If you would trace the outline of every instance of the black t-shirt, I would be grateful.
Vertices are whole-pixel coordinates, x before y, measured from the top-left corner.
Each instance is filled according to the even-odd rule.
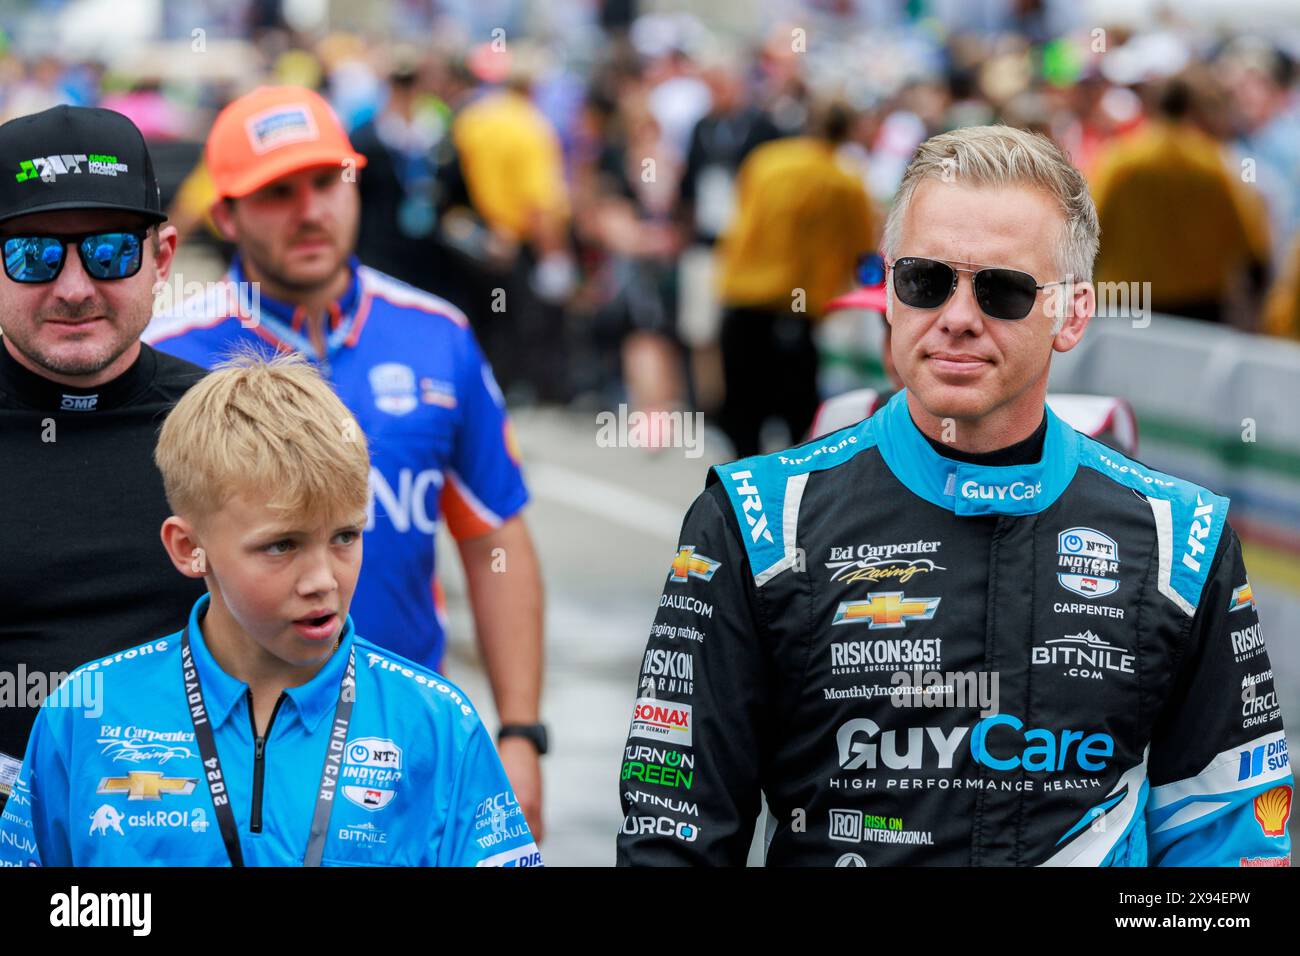
[[[947,444],[921,434],[936,452],[947,458],[966,463],[992,467],[1001,467],[1036,463],[1040,461],[1043,453],[1047,427],[1047,419],[1045,414],[1037,429],[1025,439],[1010,446],[983,453],[963,452]]]
[[[205,373],[202,368],[142,345],[139,359],[117,379],[92,389],[75,389],[46,380],[17,363],[0,340],[0,781],[4,781],[5,754],[21,760],[36,712],[34,695],[51,692],[51,675],[67,672],[81,664],[180,630],[193,603],[204,591],[203,581],[184,577],[170,564],[158,533],[169,511],[152,454],[164,416],[184,392]]]

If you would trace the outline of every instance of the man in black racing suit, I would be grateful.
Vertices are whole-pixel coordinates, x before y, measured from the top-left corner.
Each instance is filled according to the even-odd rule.
[[[767,862],[774,865],[1290,865],[1289,818],[1293,783],[1270,665],[1226,498],[1131,460],[1070,428],[1044,406],[1050,351],[1073,348],[1094,311],[1092,286],[1080,281],[1048,303],[1057,276],[1089,276],[1097,244],[1095,211],[1081,178],[1048,140],[1002,126],[944,133],[922,145],[904,180],[883,241],[891,273],[892,353],[907,387],[870,419],[797,448],[716,467],[687,515],[649,639],[620,775],[623,821],[616,851],[620,865],[744,864],[763,792],[769,807]]]

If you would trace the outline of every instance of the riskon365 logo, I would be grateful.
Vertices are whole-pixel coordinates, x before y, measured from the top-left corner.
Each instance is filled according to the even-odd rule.
[[[948,730],[938,727],[916,727],[882,732],[878,724],[867,718],[856,718],[841,725],[837,733],[839,764],[844,771],[875,770],[880,764],[892,770],[953,769],[955,755],[969,736],[970,753],[975,762],[999,771],[1025,770],[1054,773],[1076,768],[1088,772],[1103,771],[1114,752],[1114,740],[1110,735],[1065,729],[1058,731],[1042,728],[1025,729],[1021,718],[1006,714],[995,714],[976,723],[974,727],[960,726]]]

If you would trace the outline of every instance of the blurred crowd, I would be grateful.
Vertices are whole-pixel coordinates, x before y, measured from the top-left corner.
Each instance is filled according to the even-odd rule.
[[[448,299],[467,313],[511,401],[633,406],[648,411],[690,407],[716,413],[739,452],[756,451],[764,415],[778,415],[797,441],[815,409],[818,358],[813,331],[833,297],[853,286],[858,258],[876,248],[884,213],[915,146],[933,134],[968,124],[1003,123],[1042,132],[1061,144],[1089,179],[1103,227],[1097,282],[1149,284],[1151,310],[1300,339],[1300,115],[1294,37],[1218,30],[1160,15],[1142,29],[1075,23],[1063,28],[1034,0],[1007,4],[975,24],[935,15],[930,4],[810,3],[808,16],[722,29],[686,14],[645,13],[630,1],[555,5],[564,15],[493,21],[497,5],[391,3],[385,30],[303,30],[285,21],[280,3],[233,4],[212,32],[191,30],[184,13],[170,12],[154,56],[134,57],[130,65],[58,55],[26,56],[15,42],[0,63],[0,111],[5,119],[60,103],[108,106],[132,117],[154,145],[173,219],[186,241],[221,244],[205,214],[211,198],[200,149],[213,115],[228,99],[261,82],[317,87],[328,97],[369,162],[361,176],[360,260]],[[209,5],[186,3],[193,19]]]

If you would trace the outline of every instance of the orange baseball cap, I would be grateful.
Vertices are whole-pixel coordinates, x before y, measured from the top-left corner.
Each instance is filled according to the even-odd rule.
[[[338,118],[324,98],[308,88],[291,86],[263,86],[229,103],[215,119],[205,147],[205,161],[219,197],[242,197],[285,175],[318,165],[340,166],[350,160],[358,169],[366,165],[365,157],[354,150]]]

